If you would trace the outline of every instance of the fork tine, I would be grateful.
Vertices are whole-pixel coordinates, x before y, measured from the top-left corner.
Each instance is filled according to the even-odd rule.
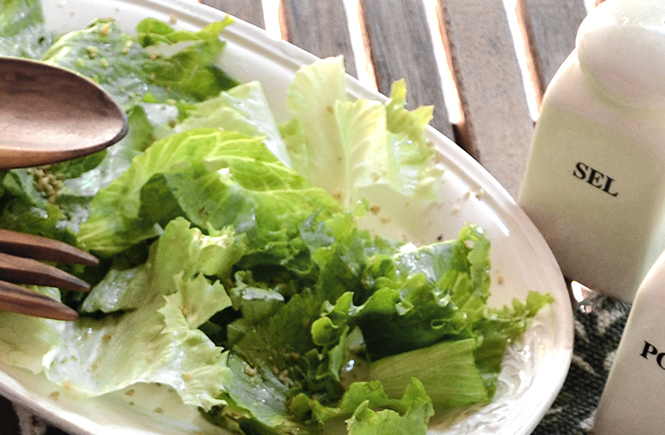
[[[40,262],[35,259],[61,263],[71,263],[95,266],[100,263],[94,256],[65,243],[43,237],[26,234],[13,231],[0,229],[0,279],[0,310],[9,311],[34,316],[62,320],[75,320],[79,317],[76,311],[60,302],[15,284],[18,283],[52,286],[67,290],[87,291],[91,288],[88,283],[55,267]]]
[[[88,283],[57,268],[31,259],[0,253],[0,279],[16,283],[30,284],[56,287],[67,290],[83,291],[87,291],[91,288]]]
[[[68,244],[55,240],[33,235],[8,230],[0,229],[0,251],[19,256],[55,262],[81,264],[95,266],[99,264],[98,259],[87,253]]]
[[[78,319],[78,313],[71,308],[57,301],[46,296],[26,289],[22,287],[8,282],[0,281],[0,310],[7,311],[58,320],[72,321]]]

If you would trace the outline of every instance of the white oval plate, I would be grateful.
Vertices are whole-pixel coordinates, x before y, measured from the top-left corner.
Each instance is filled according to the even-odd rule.
[[[495,402],[436,423],[430,431],[431,435],[448,435],[465,433],[514,435],[530,433],[548,409],[563,384],[572,356],[573,334],[572,310],[565,283],[555,259],[539,232],[506,191],[477,163],[446,137],[430,128],[429,135],[441,153],[441,160],[446,170],[440,182],[440,193],[444,205],[417,210],[407,204],[380,204],[382,212],[368,225],[382,235],[407,239],[415,243],[431,243],[439,237],[453,238],[468,221],[484,227],[492,243],[493,282],[491,303],[496,306],[508,303],[515,297],[524,299],[529,290],[551,293],[557,301],[544,309],[522,339],[508,349]],[[176,395],[165,387],[144,385],[93,399],[79,400],[70,398],[43,377],[14,367],[1,366],[0,371],[0,393],[32,410],[73,435],[225,434],[224,430],[210,425],[194,410],[184,409]],[[279,122],[288,118],[285,106],[286,89],[299,65],[313,62],[315,57],[248,24],[240,21],[226,29],[222,37],[229,42],[220,65],[241,81],[260,80]],[[174,22],[176,27],[193,30],[225,16],[223,12],[186,0],[43,0],[47,26],[59,33],[81,28],[96,17],[113,17],[124,30],[131,33],[141,18],[152,17]],[[348,89],[353,97],[385,98],[366,89],[357,81],[349,78]]]

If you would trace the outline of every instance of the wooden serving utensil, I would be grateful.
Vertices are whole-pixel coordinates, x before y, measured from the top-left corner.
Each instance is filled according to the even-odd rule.
[[[0,310],[7,311],[60,320],[75,320],[78,316],[77,312],[69,307],[53,299],[25,288],[16,284],[30,284],[57,287],[63,289],[79,291],[87,291],[90,287],[88,283],[55,267],[35,260],[45,260],[51,262],[81,264],[95,266],[99,261],[93,256],[66,243],[38,236],[0,229]]]
[[[105,90],[88,78],[67,69],[37,61],[22,58],[0,57],[0,169],[5,169],[44,165],[84,156],[101,150],[122,139],[128,131],[128,121],[125,113]]]

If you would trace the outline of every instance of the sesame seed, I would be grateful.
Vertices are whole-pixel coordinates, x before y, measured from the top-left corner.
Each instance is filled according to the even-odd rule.
[[[86,49],[87,54],[90,59],[94,59],[97,57],[99,50],[97,47],[93,46],[88,46]]]
[[[259,371],[255,368],[248,365],[245,365],[243,369],[244,373],[248,376],[252,377],[255,376],[258,372]]]
[[[108,36],[111,32],[111,27],[109,23],[106,23],[102,25],[100,29],[100,33],[105,36]]]

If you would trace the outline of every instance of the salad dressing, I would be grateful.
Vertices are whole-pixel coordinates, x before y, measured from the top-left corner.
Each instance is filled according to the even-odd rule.
[[[576,49],[563,64],[546,92],[520,197],[519,202],[546,239],[566,276],[603,293],[630,302],[640,282],[665,246],[665,143],[665,3],[654,0],[608,0],[591,12],[579,29]]]

